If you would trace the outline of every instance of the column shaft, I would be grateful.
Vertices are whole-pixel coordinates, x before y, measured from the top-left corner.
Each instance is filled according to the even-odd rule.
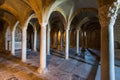
[[[41,73],[45,73],[47,69],[46,68],[46,25],[43,24],[41,27],[41,37],[40,50],[40,67],[38,68],[38,72]]]
[[[62,51],[63,43],[63,33],[61,32],[60,44],[61,49]]]
[[[36,49],[37,45],[36,47],[37,43],[37,31],[34,31],[34,51],[38,51]]]
[[[115,63],[114,56],[114,30],[113,26],[114,28],[114,24],[111,20],[110,22],[111,22],[109,25],[109,30],[108,28],[109,32],[109,67],[110,75],[109,73],[110,77],[110,80],[115,80],[115,65],[114,61]]]
[[[25,45],[27,44],[26,41],[27,36],[26,33],[26,29],[22,29],[22,62],[26,62],[26,55],[27,57],[26,50],[27,46]]]
[[[65,59],[69,59],[69,30],[66,30],[66,46],[65,55]]]
[[[11,34],[12,39],[11,44],[11,53],[14,57],[15,53],[15,34],[13,30],[12,32],[12,36]]]
[[[76,43],[76,53],[79,54],[79,30],[77,30],[76,39],[77,40]]]
[[[50,29],[48,29],[47,34],[47,54],[50,55]]]

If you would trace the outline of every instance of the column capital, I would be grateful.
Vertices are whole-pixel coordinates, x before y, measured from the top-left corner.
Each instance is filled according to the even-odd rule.
[[[78,28],[76,31],[80,31]]]
[[[48,29],[49,33],[51,30],[52,29]]]
[[[41,23],[42,28],[43,27],[46,27],[48,25],[46,24],[48,23],[45,22]]]

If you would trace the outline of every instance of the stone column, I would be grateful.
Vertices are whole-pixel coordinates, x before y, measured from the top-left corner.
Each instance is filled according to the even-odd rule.
[[[34,51],[38,51],[36,50],[37,44],[37,31],[34,31]]]
[[[38,72],[41,73],[45,73],[47,71],[46,64],[46,28],[47,24],[46,23],[42,23],[41,28],[41,37],[40,50],[40,65],[38,69]]]
[[[85,51],[85,33],[84,35],[85,32],[83,30],[82,35],[82,49],[80,50]]]
[[[12,40],[11,43],[11,53],[14,57],[15,53],[15,32],[13,30],[11,33]]]
[[[26,43],[27,45],[26,40],[27,36],[26,33],[26,29],[24,27],[22,30],[22,62],[26,62],[26,55],[27,57],[26,50],[27,46]]]
[[[56,48],[57,40],[57,32],[55,32],[54,35],[54,45]]]
[[[63,43],[63,32],[61,30],[61,34],[60,43],[60,47],[62,51]]]
[[[47,54],[50,55],[50,29],[48,28],[48,30],[47,30]],[[49,27],[49,26],[48,26]]]
[[[58,30],[56,33],[56,47],[58,50]]]
[[[101,80],[115,80],[115,71],[114,56],[114,34],[113,30],[114,31],[113,27],[116,19],[118,9],[117,7],[118,5],[114,3],[114,5],[108,5],[110,4],[100,7],[99,10],[100,21],[101,27]],[[110,7],[111,6],[113,7]]]
[[[85,49],[87,49],[87,32],[84,32],[85,38]]]
[[[78,56],[79,53],[79,30],[77,30],[76,33],[77,33],[76,36],[76,52]]]
[[[69,59],[69,30],[67,28],[66,33],[66,47],[65,54],[65,58],[66,60]]]

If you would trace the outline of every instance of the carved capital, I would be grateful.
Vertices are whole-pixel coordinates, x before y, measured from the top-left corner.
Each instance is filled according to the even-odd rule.
[[[46,27],[47,25],[46,21],[45,23],[44,21],[41,25],[42,27]]]
[[[102,27],[108,26],[110,23],[113,23],[113,25],[116,19],[118,8],[118,2],[115,2],[112,4],[105,5],[99,8],[99,19]]]

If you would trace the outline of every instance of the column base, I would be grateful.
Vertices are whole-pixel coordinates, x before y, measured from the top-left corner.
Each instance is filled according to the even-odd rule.
[[[65,60],[69,60],[69,57],[67,56],[65,56]]]
[[[35,52],[38,50],[35,50],[37,49],[33,50]]]
[[[27,60],[25,59],[20,60],[25,63]]]
[[[48,56],[51,55],[49,51],[47,54]]]
[[[46,68],[44,69],[38,68],[37,72],[41,74],[44,74],[48,72],[48,69]]]
[[[76,51],[75,56],[80,56],[80,51],[79,53],[77,52]]]

